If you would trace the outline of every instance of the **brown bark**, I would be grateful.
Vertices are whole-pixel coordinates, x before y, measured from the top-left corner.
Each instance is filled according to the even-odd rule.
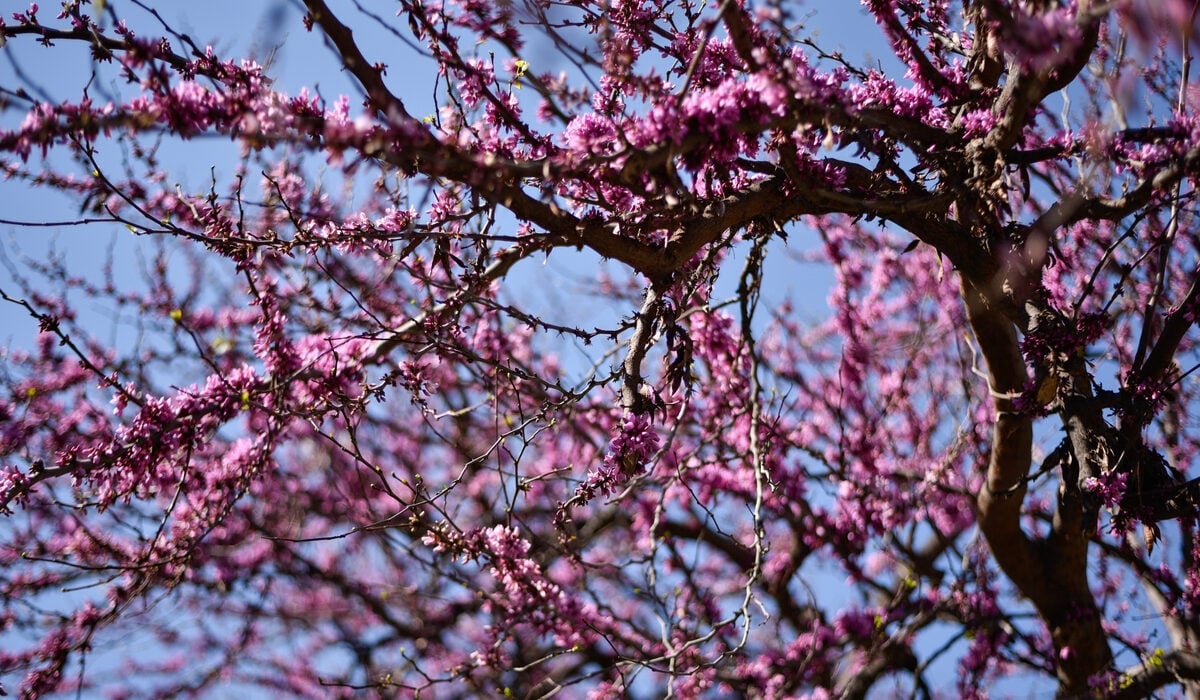
[[[1031,540],[1019,525],[1032,457],[1032,418],[1014,410],[1014,398],[1024,390],[1028,375],[1013,321],[998,309],[1002,305],[964,279],[963,290],[969,320],[987,363],[990,389],[997,416],[985,482],[978,495],[979,525],[998,564],[1021,592],[1031,600],[1048,627],[1057,654],[1060,691],[1068,695],[1088,692],[1088,678],[1109,668],[1112,657],[1088,580],[1087,555],[1090,532],[1095,520],[1089,518],[1076,479],[1064,476],[1052,531],[1045,539]],[[1080,425],[1081,440],[1091,448],[1096,435]]]

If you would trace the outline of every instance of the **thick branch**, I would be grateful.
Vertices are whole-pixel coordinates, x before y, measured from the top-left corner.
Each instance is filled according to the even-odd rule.
[[[1174,310],[1166,314],[1163,324],[1163,328],[1142,366],[1134,368],[1131,383],[1135,385],[1144,381],[1161,379],[1170,369],[1177,350],[1187,332],[1194,324],[1195,309],[1200,293],[1200,276],[1194,277],[1190,288],[1184,300],[1175,306]]]
[[[1136,513],[1137,518],[1144,522],[1154,522],[1179,518],[1193,518],[1200,515],[1200,477],[1184,483],[1163,488],[1143,491],[1138,494],[1138,503]]]
[[[1066,197],[1048,208],[1032,227],[1037,230],[1049,232],[1084,220],[1119,220],[1144,208],[1154,199],[1173,186],[1187,175],[1195,173],[1200,167],[1200,146],[1191,149],[1165,168],[1148,177],[1122,196],[1115,198],[1084,196],[1080,194]]]
[[[940,216],[952,201],[952,195],[904,191],[858,164],[827,158],[824,163],[840,168],[846,174],[843,190],[828,189],[819,186],[799,187],[782,174],[774,175],[754,183],[734,194],[708,204],[688,218],[685,228],[668,245],[664,253],[643,272],[655,278],[676,270],[690,259],[704,246],[716,240],[727,231],[743,227],[756,219],[769,218],[781,222],[794,220],[802,216],[837,213],[852,216],[876,216],[893,220],[948,257],[955,266],[965,271],[973,278],[987,278],[996,268],[978,245],[971,241],[965,230]]]
[[[871,689],[880,678],[889,673],[902,670],[913,671],[917,668],[917,659],[910,646],[900,641],[890,639],[882,645],[873,649],[870,660],[862,667],[855,670],[836,696],[848,700],[860,700],[867,697]]]
[[[1118,689],[1106,696],[1111,700],[1133,700],[1148,697],[1157,689],[1184,680],[1200,680],[1200,654],[1187,650],[1174,650],[1155,657],[1129,669],[1121,677]]]
[[[659,295],[654,286],[650,285],[646,291],[643,306],[636,316],[634,331],[629,341],[629,347],[623,366],[622,405],[626,411],[637,414],[646,413],[648,409],[648,400],[641,392],[643,381],[641,374],[642,363],[654,339],[654,326],[658,311]]]
[[[992,446],[984,484],[978,495],[979,525],[1000,565],[1019,588],[1038,586],[1041,572],[1034,547],[1020,527],[1020,514],[1026,490],[1026,479],[1031,462],[1032,444],[1032,426],[1030,417],[1014,412],[1013,398],[1025,388],[1027,373],[1012,321],[999,311],[992,300],[969,282],[963,280],[963,294],[969,320],[988,367],[989,389],[997,416],[994,424]]]
[[[1075,484],[1063,484],[1054,532],[1044,543],[1032,543],[1021,528],[1020,518],[1031,459],[1032,421],[1028,415],[1014,411],[1013,399],[1024,390],[1028,374],[1019,346],[1015,327],[990,296],[964,280],[963,293],[969,320],[988,365],[989,387],[997,415],[986,479],[977,498],[979,525],[997,562],[1021,592],[1031,600],[1046,623],[1059,656],[1058,677],[1064,693],[1086,692],[1089,677],[1107,668],[1112,658],[1087,579],[1088,534],[1081,525],[1079,492]]]
[[[1017,142],[1033,110],[1050,94],[1068,85],[1088,63],[1096,46],[1102,13],[1089,12],[1091,0],[1080,0],[1076,5],[1083,39],[1070,54],[1062,54],[1056,64],[1033,71],[1024,70],[1021,62],[1027,57],[1016,57],[1009,62],[1007,79],[1002,92],[993,109],[998,123],[985,139],[985,144],[992,152],[1006,152]],[[1005,31],[1015,34],[1020,31],[1011,13],[1022,11],[1007,8],[1000,3],[987,2],[988,14],[999,20]]]

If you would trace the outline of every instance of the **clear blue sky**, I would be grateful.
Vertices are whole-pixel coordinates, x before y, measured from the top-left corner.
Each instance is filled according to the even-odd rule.
[[[292,95],[306,86],[330,97],[355,91],[317,36],[304,32],[297,5],[281,0],[266,2],[218,0],[200,3],[155,3],[163,17],[200,44],[212,44],[223,57],[252,56],[261,62],[270,57],[270,73],[280,89]],[[73,273],[95,277],[110,252],[134,283],[137,257],[150,241],[133,237],[120,224],[29,228],[0,223],[0,249],[12,261],[23,253],[39,258],[52,248],[65,257]],[[11,89],[19,86],[18,69],[56,100],[77,99],[93,65],[86,46],[64,42],[48,50],[26,37],[0,49],[0,84]],[[843,50],[850,59],[862,58],[866,64],[893,61],[874,24],[857,3],[840,0],[823,0],[798,4],[798,14],[827,48]],[[354,27],[370,58],[389,63],[388,77],[413,114],[433,113],[434,65],[365,21]],[[201,144],[169,144],[164,165],[174,182],[201,188],[206,184],[210,165],[227,174],[234,167],[237,152],[233,145],[206,140]],[[11,182],[0,182],[0,199],[5,203],[0,219],[31,222],[70,221],[78,218],[78,204],[56,193]],[[27,346],[36,323],[20,308],[0,302],[0,345]],[[111,2],[141,35],[154,35],[158,28],[144,12],[121,0]],[[577,276],[556,257],[552,271],[569,292]],[[7,266],[0,266],[0,288],[14,295],[17,290]],[[0,123],[10,128],[24,117],[23,111],[0,112]],[[48,25],[56,12],[51,3],[43,3],[40,15]],[[814,289],[788,291],[812,302]],[[535,53],[529,59],[536,66],[551,59]],[[108,86],[100,85],[91,90],[99,97]],[[342,7],[348,22],[355,10]],[[825,299],[823,289],[815,299]]]

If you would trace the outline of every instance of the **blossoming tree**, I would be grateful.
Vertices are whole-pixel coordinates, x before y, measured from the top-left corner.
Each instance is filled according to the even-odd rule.
[[[6,305],[37,320],[39,334],[7,350],[0,375],[0,683],[23,696],[106,689],[121,697],[206,694],[239,687],[292,696],[747,696],[981,695],[1011,676],[1072,696],[1200,695],[1200,541],[1196,540],[1197,366],[1200,104],[1188,82],[1196,3],[1182,0],[863,0],[903,72],[853,62],[804,27],[800,3],[765,0],[398,0],[381,17],[356,4],[303,0],[303,30],[321,38],[358,92],[283,94],[264,66],[210,49],[140,2],[66,3],[55,17],[34,6],[4,17],[0,32],[10,51],[91,50],[94,74],[58,103],[25,84],[4,86],[0,158],[8,194],[48,187],[78,201],[78,223],[154,241],[147,260],[76,275],[61,258],[25,259],[2,291]],[[162,149],[203,138],[241,148],[240,166],[198,186],[178,186]],[[411,110],[412,69],[387,63],[399,48],[418,50],[437,65],[420,88],[438,103],[429,117]],[[829,273],[828,308],[783,293],[795,276]],[[547,261],[571,260],[575,287],[536,295]],[[360,41],[362,25],[387,32],[393,45]],[[56,80],[27,65],[18,80]]]

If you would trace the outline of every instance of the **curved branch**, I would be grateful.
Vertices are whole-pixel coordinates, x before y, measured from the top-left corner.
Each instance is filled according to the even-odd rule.
[[[1119,683],[1120,687],[1107,697],[1111,700],[1133,700],[1148,697],[1156,690],[1182,680],[1200,680],[1200,653],[1177,649],[1154,657],[1125,671],[1122,675]]]
[[[659,294],[654,285],[648,285],[642,307],[636,315],[634,331],[629,341],[627,354],[623,364],[623,380],[621,392],[623,409],[631,413],[637,414],[648,413],[650,406],[648,399],[641,392],[643,381],[641,374],[642,363],[649,349],[654,344],[654,326],[658,311]]]
[[[857,669],[837,695],[837,697],[847,700],[860,700],[866,698],[870,690],[879,679],[891,672],[905,670],[915,672],[918,666],[916,657],[910,645],[890,638],[882,647],[874,649],[871,659],[862,667]]]
[[[417,122],[406,109],[402,101],[390,92],[383,81],[381,72],[366,60],[354,39],[352,31],[333,14],[323,0],[304,0],[311,19],[318,24],[334,46],[344,67],[356,78],[366,92],[370,105],[392,122]]]
[[[993,110],[997,118],[997,124],[984,139],[984,145],[993,152],[1005,152],[1016,144],[1033,111],[1050,94],[1068,85],[1088,63],[1095,49],[1101,21],[1108,11],[1106,7],[1093,8],[1091,0],[1081,0],[1077,4],[1077,23],[1083,34],[1080,44],[1054,64],[1042,67],[1035,71],[1024,70],[1017,60],[1011,60],[1007,69],[1008,77]],[[1014,10],[1006,8],[999,2],[985,2],[985,7],[1011,35],[1019,32],[1013,17]]]
[[[1195,309],[1200,295],[1200,270],[1198,270],[1184,299],[1165,315],[1162,330],[1144,362],[1138,367],[1134,367],[1128,384],[1133,387],[1142,382],[1159,380],[1170,370],[1177,350],[1188,330],[1194,326]]]

